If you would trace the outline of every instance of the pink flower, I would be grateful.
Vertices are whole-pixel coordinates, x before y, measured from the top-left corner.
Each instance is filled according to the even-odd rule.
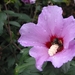
[[[21,36],[18,41],[21,45],[25,47],[29,46],[33,46],[30,50],[29,52],[30,56],[34,57],[36,61],[36,68],[40,70],[41,72],[42,70],[42,66],[44,62],[49,61],[53,63],[51,64],[55,65],[53,66],[58,68],[60,67],[65,63],[72,60],[75,55],[75,39],[74,41],[75,33],[75,18],[74,20],[73,16],[71,16],[67,18],[63,18],[62,15],[62,11],[61,7],[55,6],[46,6],[48,7],[44,7],[42,10],[41,14],[39,15],[38,22],[37,24],[31,23],[27,23],[22,26],[19,32],[20,32]]]
[[[31,4],[35,3],[36,0],[21,0],[22,2],[27,3],[31,3]]]

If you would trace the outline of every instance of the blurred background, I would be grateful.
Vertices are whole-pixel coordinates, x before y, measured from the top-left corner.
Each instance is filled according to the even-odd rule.
[[[48,63],[49,62],[44,63],[43,67],[43,71],[41,72],[37,70],[35,66],[35,62],[34,58],[30,57],[29,54],[29,49],[31,48],[26,47],[26,48],[21,46],[18,42],[18,38],[20,37],[19,30],[21,26],[25,23],[32,22],[37,23],[39,13],[40,15],[42,8],[43,7],[49,5],[57,5],[61,7],[62,7],[63,11],[63,14],[62,14],[64,18],[65,18],[72,15],[75,17],[75,0],[36,0],[36,2],[34,4],[24,3],[20,0],[0,0],[0,75],[75,75],[75,57],[72,61],[67,63],[63,65],[60,69],[54,68],[50,62]]]

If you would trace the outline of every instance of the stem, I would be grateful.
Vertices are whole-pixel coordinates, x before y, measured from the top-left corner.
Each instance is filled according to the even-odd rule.
[[[17,46],[16,43],[12,42],[13,44],[17,49],[21,50],[20,47]]]
[[[7,21],[8,21],[8,25],[5,25],[6,28],[10,36],[10,40],[12,41],[12,34],[11,29],[9,23],[9,15],[6,16],[8,16]],[[5,5],[5,9],[8,10],[7,7],[6,3]]]

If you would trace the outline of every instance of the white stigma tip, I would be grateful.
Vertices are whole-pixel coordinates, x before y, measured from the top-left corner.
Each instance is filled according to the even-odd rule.
[[[50,56],[54,56],[52,55],[56,54],[57,50],[59,47],[59,45],[57,44],[53,44],[55,45],[52,45],[48,51],[48,53]]]

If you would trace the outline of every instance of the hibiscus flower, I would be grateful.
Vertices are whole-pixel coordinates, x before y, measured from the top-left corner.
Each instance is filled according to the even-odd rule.
[[[31,4],[35,3],[36,0],[22,0],[22,2],[27,3],[31,3]]]
[[[20,29],[19,31],[21,35],[18,41],[22,46],[27,47],[32,46],[32,47],[29,52],[30,56],[33,56],[31,57],[35,58],[36,62],[36,68],[40,70],[41,72],[42,70],[42,66],[44,62],[48,61],[52,62],[52,63],[56,69],[56,67],[58,68],[60,67],[65,63],[72,60],[75,55],[75,39],[74,41],[75,35],[75,18],[74,20],[73,16],[71,16],[67,18],[63,18],[62,13],[63,12],[61,7],[59,7],[55,5],[56,6],[51,6],[43,7],[42,11],[38,18],[38,23],[36,24],[32,23],[28,23],[24,24],[23,25]]]

